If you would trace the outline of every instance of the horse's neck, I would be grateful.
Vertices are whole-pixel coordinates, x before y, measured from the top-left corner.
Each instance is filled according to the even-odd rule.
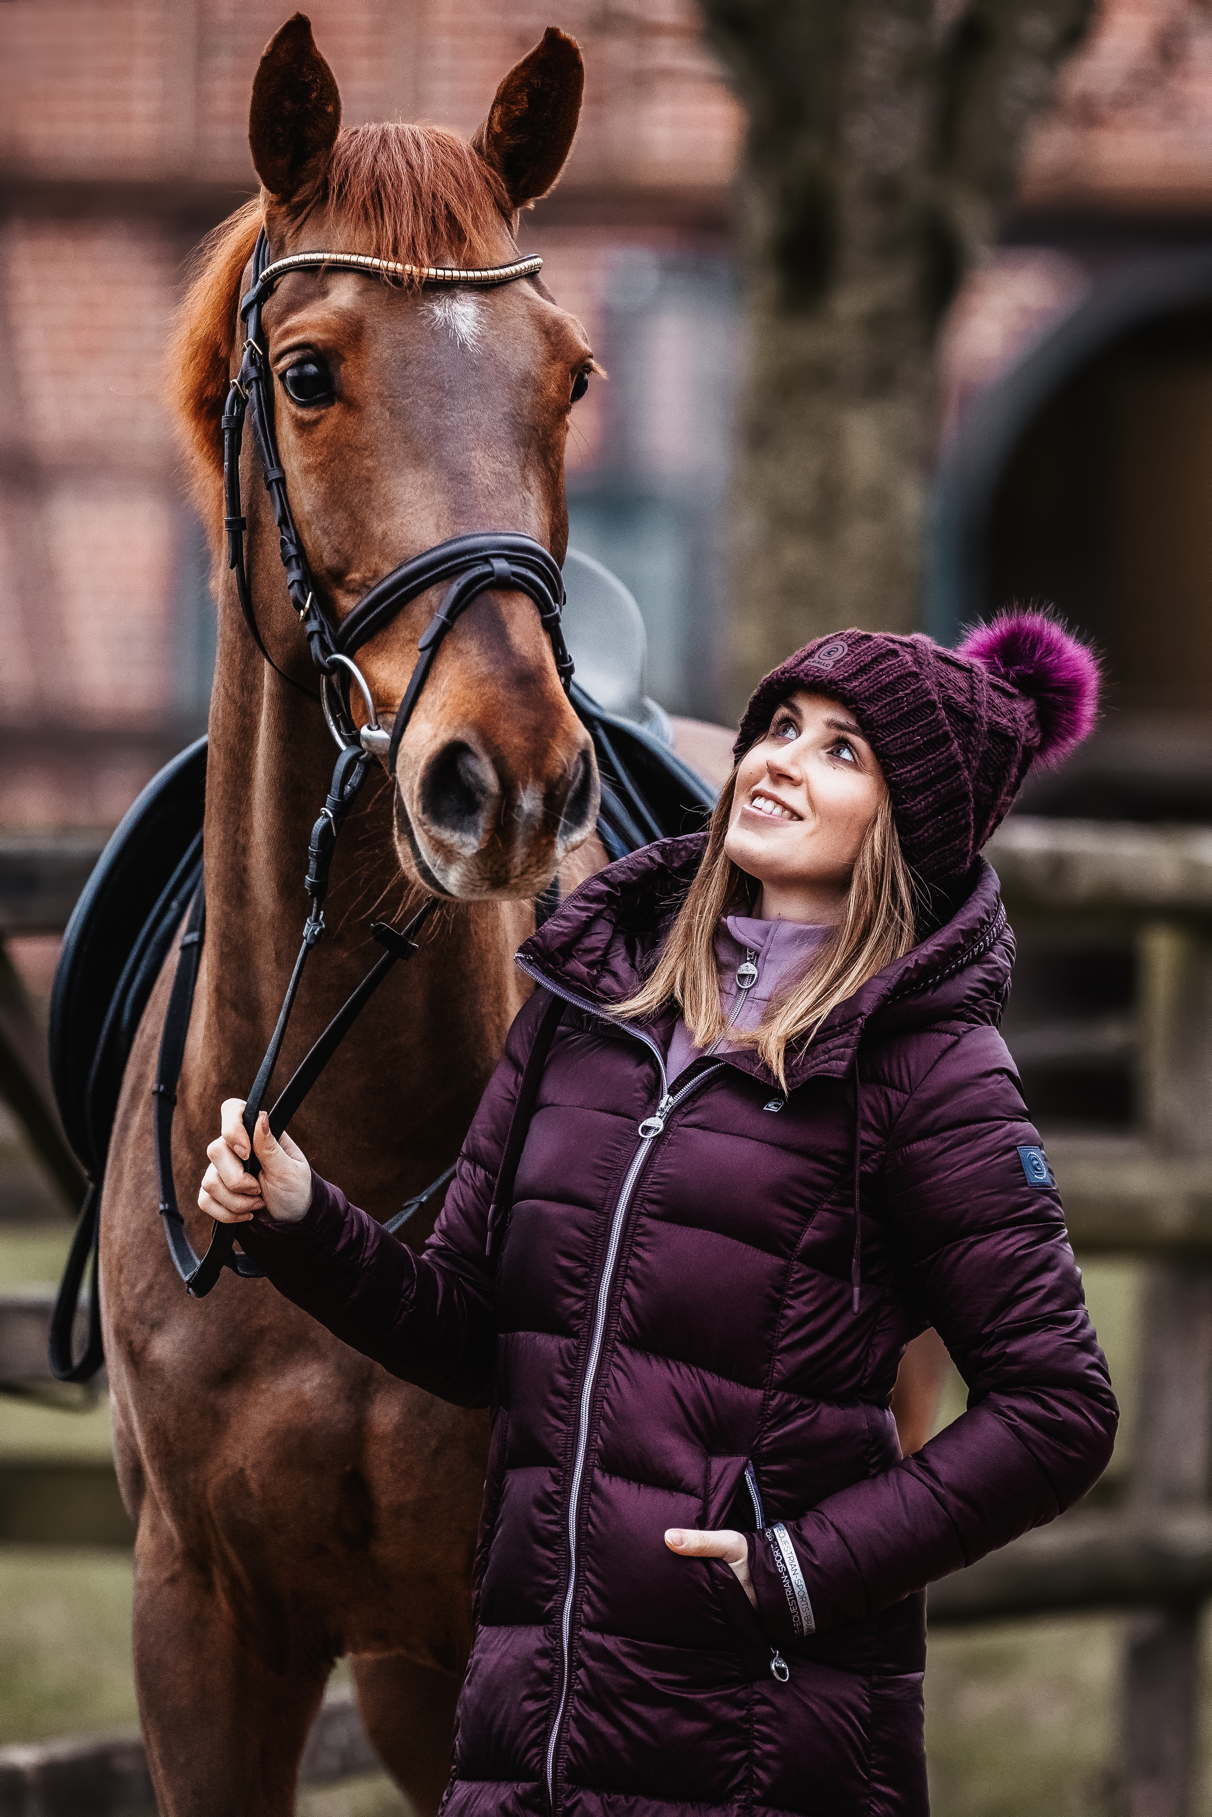
[[[219,1098],[247,1093],[269,1039],[299,946],[308,903],[303,886],[309,836],[325,797],[336,751],[318,705],[290,687],[250,654],[241,629],[227,618],[229,637],[222,636],[210,714],[204,854],[206,931],[187,1065],[193,1120],[216,1127]],[[348,1166],[332,1170],[355,1191],[373,1189],[377,1174],[396,1179],[404,1156],[415,1156],[419,1176],[437,1172],[469,1116],[524,990],[510,955],[534,923],[528,903],[445,904],[427,919],[417,954],[399,965],[331,1063],[293,1128],[315,1139],[324,1153],[311,1157],[333,1166],[332,1130],[339,1126]],[[268,1103],[310,1042],[382,951],[368,932],[374,918],[399,922],[424,899],[404,884],[391,837],[391,789],[376,766],[371,769],[338,837],[326,910],[327,930],[311,954]],[[424,1108],[426,1131],[419,1144],[409,1137],[402,1110]]]

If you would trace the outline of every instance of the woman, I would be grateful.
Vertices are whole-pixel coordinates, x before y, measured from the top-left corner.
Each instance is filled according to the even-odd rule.
[[[458,1708],[454,1765],[441,1809],[452,1816],[703,1817],[710,1811],[770,1817],[918,1817],[929,1809],[923,1744],[924,1586],[1062,1512],[1107,1466],[1119,1415],[1046,1157],[999,1029],[1016,949],[983,846],[1033,765],[1057,764],[1093,727],[1100,683],[1096,657],[1051,616],[1004,613],[951,652],[928,638],[848,630],[812,641],[758,684],[738,730],[735,767],[706,832],[656,842],[588,878],[516,955],[537,987],[515,1018],[432,1235],[416,1255],[311,1170],[295,1143],[256,1129],[260,1181],[247,1177],[240,1100],[227,1100],[199,1198],[299,1305],[385,1368],[456,1402],[494,1408],[473,1583],[475,1638]],[[888,1401],[907,1341],[935,1326],[968,1384],[968,1410],[913,1454],[902,1457]]]

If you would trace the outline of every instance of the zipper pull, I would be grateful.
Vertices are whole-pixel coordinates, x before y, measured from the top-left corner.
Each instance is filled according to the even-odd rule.
[[[771,1653],[771,1662],[770,1667],[771,1675],[780,1682],[788,1682],[790,1675],[790,1670],[788,1665],[778,1648],[772,1648]]]
[[[744,992],[756,985],[759,974],[757,963],[757,950],[752,948],[746,948],[746,956],[744,960],[739,966],[735,974],[735,982],[739,991]]]
[[[663,1130],[666,1116],[672,1100],[672,1094],[667,1091],[652,1114],[644,1119],[638,1126],[638,1133],[647,1140],[654,1137]]]

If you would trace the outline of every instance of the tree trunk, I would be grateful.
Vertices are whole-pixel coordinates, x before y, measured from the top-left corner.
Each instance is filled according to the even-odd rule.
[[[971,261],[982,253],[1012,185],[1025,130],[1052,94],[1057,68],[1087,31],[1095,0],[701,0],[708,32],[750,116],[741,183],[746,278],[746,353],[733,500],[731,681],[738,705],[759,674],[813,636],[850,624],[907,632],[917,625],[926,475],[935,442],[934,342],[941,317]]]

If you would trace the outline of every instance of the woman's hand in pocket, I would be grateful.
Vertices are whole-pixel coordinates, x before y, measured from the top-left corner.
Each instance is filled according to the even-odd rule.
[[[277,1140],[270,1131],[267,1114],[262,1110],[254,1128],[253,1149],[261,1165],[259,1177],[245,1171],[244,1162],[249,1153],[248,1137],[243,1124],[244,1099],[226,1099],[221,1106],[221,1133],[206,1149],[210,1164],[203,1177],[198,1197],[199,1206],[217,1221],[230,1224],[246,1221],[263,1208],[274,1219],[293,1222],[301,1219],[309,1208],[312,1192],[310,1165],[298,1146],[284,1130]]]
[[[672,1551],[690,1557],[719,1557],[724,1559],[735,1572],[750,1602],[756,1610],[757,1600],[748,1565],[748,1548],[745,1536],[734,1530],[701,1530],[670,1528],[665,1531],[665,1542]]]

